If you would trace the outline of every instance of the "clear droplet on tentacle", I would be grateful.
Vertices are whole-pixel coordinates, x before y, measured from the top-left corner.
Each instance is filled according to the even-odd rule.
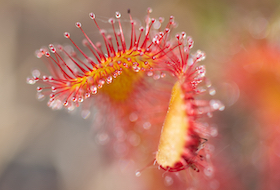
[[[214,95],[216,94],[216,90],[212,87],[210,87],[209,90],[209,94],[213,96]]]
[[[210,102],[209,102],[212,109],[214,110],[218,110],[223,111],[225,108],[224,104],[222,102],[218,100],[210,100]]]
[[[32,71],[32,76],[37,78],[40,77],[40,71],[36,69]]]
[[[164,184],[167,186],[171,186],[172,185],[174,181],[172,177],[168,175],[166,177],[165,175]]]
[[[141,176],[141,172],[140,171],[136,171],[135,173],[136,177],[140,177]]]
[[[90,113],[90,110],[82,110],[81,115],[83,119],[87,119],[90,115],[91,111]]]
[[[26,81],[28,85],[29,84],[35,84],[37,82],[33,79],[35,78],[27,77]]]
[[[43,101],[45,99],[45,95],[41,94],[43,93],[38,92],[36,95],[36,96],[39,101]]]

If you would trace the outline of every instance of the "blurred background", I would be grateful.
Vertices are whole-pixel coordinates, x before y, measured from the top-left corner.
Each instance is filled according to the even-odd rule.
[[[153,7],[152,18],[161,16],[167,19],[172,14],[179,25],[176,31],[184,31],[195,40],[194,50],[200,49],[206,52],[207,58],[203,63],[207,69],[207,74],[216,88],[215,98],[221,99],[227,108],[223,112],[215,113],[210,123],[218,128],[219,134],[212,142],[215,146],[213,160],[216,170],[215,177],[206,188],[213,189],[280,189],[280,123],[279,119],[280,103],[280,2],[276,0],[245,1],[237,0],[202,0],[198,1],[182,0],[138,0],[81,0],[77,1],[61,0],[42,1],[38,0],[0,0],[0,92],[1,105],[0,114],[0,190],[77,190],[143,189],[143,180],[134,176],[135,168],[122,164],[102,152],[103,148],[96,139],[96,131],[92,125],[94,117],[83,119],[79,112],[68,114],[65,110],[53,111],[46,106],[46,101],[40,102],[36,100],[36,86],[26,84],[26,79],[34,68],[44,69],[44,64],[34,56],[35,50],[52,43],[68,43],[62,32],[69,31],[77,43],[84,38],[81,33],[75,26],[75,22],[80,21],[85,29],[93,36],[92,41],[101,41],[97,32],[88,16],[89,11],[106,20],[114,15],[116,11],[122,12],[123,18],[128,19],[126,12],[129,7],[133,18],[144,20],[147,7]],[[165,186],[174,189],[170,180],[165,178]]]

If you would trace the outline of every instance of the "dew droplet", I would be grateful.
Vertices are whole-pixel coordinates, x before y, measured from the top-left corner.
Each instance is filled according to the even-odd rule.
[[[117,71],[113,73],[113,77],[116,78],[118,75]]]
[[[50,107],[54,110],[60,110],[63,106],[62,102],[58,99],[51,101],[49,105],[49,107]]]
[[[38,86],[37,88],[37,92],[42,92],[43,88]]]
[[[98,89],[101,89],[103,85],[99,83],[97,86]]]
[[[129,120],[132,122],[133,122],[137,121],[138,117],[139,116],[135,113],[131,113],[129,116]]]
[[[210,130],[210,134],[212,137],[216,137],[218,134],[218,129],[215,127],[211,127]]]
[[[35,82],[34,78],[29,77],[28,76],[26,80],[27,84],[32,84],[32,85],[36,83],[36,80]]]
[[[48,81],[48,77],[44,75],[43,74],[42,78],[44,82]]]
[[[160,79],[160,74],[155,74],[153,77],[154,80],[156,80]]]
[[[200,61],[204,60],[206,56],[205,53],[199,50],[197,50],[196,55],[197,60]]]
[[[50,53],[49,52],[45,52],[45,55],[47,58],[50,57]]]
[[[82,110],[81,115],[81,116],[83,119],[87,119],[90,115],[91,112],[88,110]]]
[[[143,128],[147,130],[151,128],[151,123],[150,122],[146,122],[143,124]]]
[[[213,175],[214,171],[213,167],[209,166],[204,169],[204,174],[209,177],[211,177]]]
[[[194,63],[194,61],[191,57],[189,60],[188,58],[187,64],[188,66],[192,66]]]
[[[77,97],[73,96],[72,99],[73,102],[76,102],[77,101]]]
[[[37,78],[40,77],[40,71],[36,69],[32,71],[32,76]]]
[[[51,87],[52,92],[56,92],[57,88],[54,86]]]
[[[148,71],[150,72],[147,72],[147,76],[150,76],[148,77],[153,76],[153,72],[152,71]]]
[[[208,112],[207,115],[210,119],[211,118],[213,117],[213,113],[212,112]]]
[[[209,102],[212,109],[217,110],[223,111],[222,110],[226,107],[220,102],[222,101],[216,100],[210,100],[210,102]]]
[[[83,97],[79,97],[78,100],[78,102],[82,103],[84,101]]]
[[[167,175],[166,177],[165,175],[164,184],[167,186],[171,186],[173,183],[174,182],[172,177]]]
[[[196,67],[196,68],[198,75],[197,77],[200,78],[205,77],[206,71],[206,69],[204,65],[203,65]]]
[[[136,66],[134,67],[133,68],[135,72],[139,72],[141,68]]]
[[[200,87],[194,90],[197,94],[203,93],[207,90],[205,89],[206,88]]]
[[[193,39],[189,36],[187,37],[187,41],[189,45],[189,49],[191,49],[193,47],[194,43]]]
[[[148,13],[152,13],[152,8],[148,7],[147,10]]]
[[[40,50],[36,50],[35,53],[35,54],[37,58],[41,58],[43,55],[43,54]]]
[[[158,19],[160,23],[163,23],[164,21],[164,17],[159,17],[159,19]]]
[[[117,12],[116,11],[115,16],[116,18],[120,18],[121,17],[121,13]]]
[[[85,95],[85,99],[89,98],[90,97],[90,93],[88,92],[86,92]]]
[[[212,85],[211,81],[209,79],[205,79],[205,83],[206,87],[210,88]]]
[[[223,106],[222,104],[219,109],[219,111],[223,111],[225,108],[224,104]]]
[[[161,22],[158,20],[156,20],[153,26],[154,29],[159,29],[161,26]]]
[[[114,24],[115,23],[115,19],[111,18],[109,18],[108,21],[109,23]]]
[[[95,14],[91,12],[90,14],[89,12],[89,15],[91,19],[95,19]]]
[[[50,104],[52,102],[56,99],[54,98],[50,98],[49,101]]]
[[[104,35],[105,34],[108,32],[104,29],[100,29],[100,34]]]
[[[39,81],[39,78],[34,76],[33,78],[35,81],[35,82]]]
[[[81,23],[80,22],[76,22],[76,24],[75,24],[77,28],[81,28]]]
[[[38,92],[37,95],[36,95],[38,100],[40,101],[44,100],[45,96],[46,95],[41,94],[43,93]]]
[[[101,145],[104,145],[108,143],[110,139],[109,135],[107,133],[103,132],[98,134],[97,134],[96,138],[97,142]]]
[[[211,87],[210,89],[209,87],[209,94],[213,96],[214,95],[216,94],[216,90],[215,89]]]
[[[53,44],[49,44],[49,48],[52,53],[55,53],[56,51],[56,49]]]
[[[53,82],[53,77],[51,76],[48,77],[49,82]]]
[[[91,92],[92,94],[96,94],[97,92],[97,86],[94,85],[90,87]]]
[[[75,105],[74,104],[70,104],[72,105],[68,106],[68,108],[67,108],[69,112],[76,110],[75,109]]]
[[[106,82],[102,79],[101,78],[98,82],[98,84],[104,85],[105,83]]]
[[[68,101],[66,99],[63,104],[64,104],[65,107],[68,106]]]
[[[140,177],[141,176],[141,172],[140,171],[136,171],[135,175],[137,176],[135,177]]]
[[[51,93],[49,96],[50,98],[54,98],[55,96],[55,94]]]
[[[70,33],[66,32],[65,31],[64,36],[65,38],[69,38],[70,37]]]
[[[182,32],[181,35],[182,38],[186,38],[186,33],[184,32]]]
[[[112,76],[108,76],[106,80],[107,84],[110,84],[112,81]]]

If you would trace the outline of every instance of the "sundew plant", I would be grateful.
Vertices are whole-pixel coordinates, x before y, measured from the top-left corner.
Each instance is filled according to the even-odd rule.
[[[205,77],[206,71],[205,66],[199,63],[205,59],[205,53],[199,50],[192,51],[194,40],[184,32],[173,34],[176,23],[172,15],[166,22],[162,17],[156,19],[151,17],[152,9],[148,8],[143,26],[138,27],[128,9],[128,18],[130,22],[130,32],[125,32],[122,26],[121,13],[116,12],[115,17],[108,20],[111,33],[101,28],[98,23],[98,16],[90,12],[89,17],[93,21],[95,28],[100,34],[100,42],[94,42],[83,28],[81,23],[77,21],[76,26],[84,36],[81,47],[67,31],[63,35],[73,45],[65,46],[57,44],[49,44],[48,48],[44,47],[36,51],[36,56],[44,61],[51,75],[42,75],[39,70],[32,70],[32,76],[27,78],[27,84],[37,84],[37,95],[38,99],[49,97],[47,105],[53,109],[60,109],[64,108],[70,111],[78,107],[87,108],[95,106],[102,110],[105,106],[113,108],[110,112],[118,112],[118,116],[123,117],[135,123],[142,122],[145,129],[154,127],[153,122],[146,120],[144,116],[155,113],[153,106],[148,106],[151,101],[161,101],[168,106],[160,111],[165,113],[161,119],[156,121],[162,127],[159,141],[156,146],[157,148],[153,163],[161,170],[169,172],[177,172],[188,169],[198,172],[203,170],[206,175],[211,175],[214,169],[210,160],[210,153],[207,149],[208,139],[216,133],[205,122],[201,122],[206,117],[211,117],[214,110],[224,110],[224,105],[218,100],[205,100],[198,98],[203,94],[208,93],[213,94],[211,82]],[[162,98],[160,93],[152,87],[153,82],[160,81],[161,88],[169,98]],[[133,130],[133,126],[122,125],[124,131]],[[109,120],[111,113],[107,113],[102,116]],[[86,112],[82,117],[88,117],[90,112]],[[164,88],[170,84],[172,88]],[[135,174],[140,176],[140,170]],[[99,101],[92,103],[94,99]]]

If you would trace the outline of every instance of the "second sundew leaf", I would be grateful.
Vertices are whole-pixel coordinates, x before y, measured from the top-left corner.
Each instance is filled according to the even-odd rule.
[[[158,151],[156,156],[156,160],[158,164],[165,168],[169,167],[173,167],[174,165],[180,161],[182,155],[184,150],[186,134],[189,128],[189,124],[187,115],[185,110],[184,95],[179,81],[175,83],[172,92],[170,102],[167,114],[163,126],[159,144]]]

